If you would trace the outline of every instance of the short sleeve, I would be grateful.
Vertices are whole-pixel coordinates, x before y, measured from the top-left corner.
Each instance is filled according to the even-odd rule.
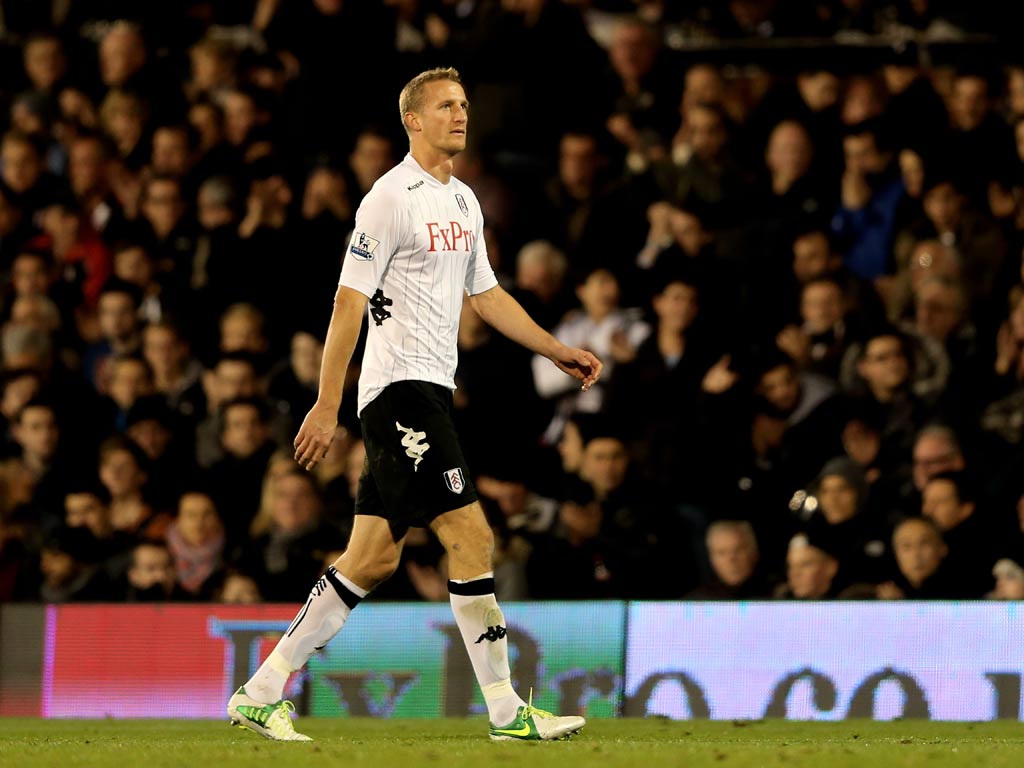
[[[473,251],[470,257],[466,276],[465,291],[470,296],[482,293],[496,286],[498,281],[489,262],[484,234],[483,219],[482,214],[478,216],[477,237],[475,238]]]
[[[379,287],[387,267],[401,243],[405,214],[395,199],[384,190],[374,188],[365,197],[357,210],[353,234],[345,253],[339,284],[356,290],[371,298]]]

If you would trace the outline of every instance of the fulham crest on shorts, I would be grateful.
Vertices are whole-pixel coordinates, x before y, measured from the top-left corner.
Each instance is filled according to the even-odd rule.
[[[454,468],[444,472],[444,477],[446,485],[450,491],[457,494],[461,494],[465,485],[461,468]]]

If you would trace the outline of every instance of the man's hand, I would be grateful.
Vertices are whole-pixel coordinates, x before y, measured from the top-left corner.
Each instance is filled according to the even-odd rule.
[[[599,380],[603,365],[599,359],[589,351],[563,346],[561,350],[549,358],[559,369],[582,382],[581,389],[586,391]]]
[[[313,470],[324,458],[334,438],[337,427],[337,406],[325,406],[318,401],[307,414],[294,441],[295,451],[295,458],[299,465],[309,471]]]
[[[720,358],[718,362],[707,371],[702,381],[702,390],[708,393],[716,395],[725,393],[734,386],[738,379],[738,375],[730,369],[731,357],[727,355]]]

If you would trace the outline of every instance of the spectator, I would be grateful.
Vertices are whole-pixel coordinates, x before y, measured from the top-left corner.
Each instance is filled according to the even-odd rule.
[[[933,522],[924,518],[907,518],[896,526],[893,533],[893,551],[895,555],[898,571],[895,581],[882,584],[878,589],[878,596],[883,599],[954,599],[962,595],[954,585],[954,575],[944,564],[948,551],[940,532]]]
[[[63,523],[67,528],[87,533],[86,545],[88,562],[99,567],[111,584],[125,575],[130,559],[130,552],[136,542],[133,536],[124,531],[115,530],[110,515],[110,494],[102,484],[91,480],[82,479],[68,484],[63,506],[65,514]]]
[[[840,206],[832,222],[833,232],[845,246],[845,264],[852,272],[865,279],[874,280],[891,272],[890,255],[893,240],[896,209],[903,192],[902,184],[892,168],[892,154],[877,124],[867,123],[849,127],[843,141],[845,164],[841,187]]]
[[[231,569],[224,574],[222,582],[214,590],[212,599],[216,602],[227,604],[253,604],[263,602],[258,586],[253,578],[247,574],[237,570]]]
[[[189,596],[177,583],[173,557],[166,543],[159,542],[143,542],[136,545],[132,552],[132,561],[126,575],[125,601],[130,603],[135,602],[166,602],[188,600]]]
[[[141,540],[163,541],[170,516],[151,507],[143,493],[148,477],[146,471],[148,462],[142,450],[126,437],[116,435],[103,441],[99,449],[99,479],[111,497],[111,520],[115,529],[132,534]]]
[[[183,590],[197,597],[206,597],[209,581],[221,565],[225,546],[224,529],[212,498],[202,491],[186,491],[179,497],[176,520],[169,525],[167,532],[167,546],[173,558],[177,582]]]
[[[712,573],[711,578],[688,594],[687,599],[725,600],[736,599],[759,599],[769,597],[772,590],[769,582],[759,565],[760,558],[757,541],[752,526],[744,521],[719,520],[711,524],[706,533],[705,540]]]
[[[226,402],[221,410],[222,418],[221,446],[225,455],[210,468],[211,494],[224,521],[230,539],[235,543],[248,527],[258,510],[262,481],[268,461],[276,446],[269,436],[268,425],[268,408],[262,399],[241,397]]]
[[[100,339],[89,347],[83,361],[83,371],[98,392],[106,392],[109,386],[109,376],[108,359],[114,355],[131,355],[137,352],[140,346],[140,328],[138,313],[141,298],[135,285],[113,278],[105,284],[98,299],[97,310]]]
[[[345,546],[339,533],[322,522],[320,493],[312,476],[293,464],[287,471],[276,479],[272,485],[269,518],[255,520],[253,529],[254,539],[247,544],[241,561],[254,576],[263,597],[269,601],[297,601],[296,585],[314,581],[322,571],[322,564],[327,552]]]
[[[966,598],[981,598],[992,588],[992,568],[997,558],[996,545],[1004,532],[997,529],[984,510],[979,510],[976,493],[964,471],[938,473],[929,478],[922,491],[922,516],[932,520],[941,532],[948,551],[946,559],[947,567],[957,575],[957,583]]]
[[[552,332],[555,337],[566,345],[587,347],[605,363],[603,380],[585,392],[569,391],[574,385],[556,370],[557,377],[549,374],[550,366],[544,358],[536,355],[533,360],[534,384],[542,399],[557,400],[556,418],[546,433],[550,442],[560,432],[566,416],[577,410],[596,412],[602,408],[605,390],[604,381],[613,376],[615,364],[634,360],[638,346],[650,333],[650,326],[641,319],[638,311],[619,308],[619,283],[614,274],[606,267],[596,265],[581,273],[578,279],[576,293],[582,307],[567,316]]]
[[[820,539],[811,540],[806,534],[801,533],[793,537],[790,541],[787,554],[787,581],[777,589],[775,596],[782,599],[819,600],[834,598],[839,594],[837,579],[840,562],[830,550],[823,548],[829,545]]]
[[[88,564],[88,537],[81,530],[62,528],[55,531],[45,542],[40,553],[39,570],[42,578],[37,594],[33,596],[36,601],[45,603],[94,602],[105,600],[111,595],[110,590],[96,566]]]
[[[812,488],[817,505],[806,524],[808,531],[834,542],[833,549],[840,563],[839,581],[847,585],[859,583],[877,584],[884,580],[887,573],[887,531],[880,516],[868,505],[870,491],[862,468],[848,458],[840,457],[826,463]]]
[[[985,596],[991,599],[1021,601],[1024,597],[1024,570],[1014,561],[1005,558],[997,561],[993,568],[992,575],[996,581],[995,589]]]

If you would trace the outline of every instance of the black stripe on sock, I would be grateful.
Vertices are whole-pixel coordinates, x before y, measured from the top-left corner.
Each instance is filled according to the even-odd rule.
[[[462,583],[448,580],[448,589],[451,594],[463,596],[479,596],[491,594],[495,593],[495,582],[494,578],[484,578]]]
[[[289,638],[297,628],[306,615],[312,602],[312,598],[310,598],[298,615],[293,621],[286,634]]]
[[[340,598],[350,610],[354,609],[360,602],[362,598],[357,595],[350,590],[342,583],[338,577],[336,567],[330,566],[326,572],[325,576]]]

